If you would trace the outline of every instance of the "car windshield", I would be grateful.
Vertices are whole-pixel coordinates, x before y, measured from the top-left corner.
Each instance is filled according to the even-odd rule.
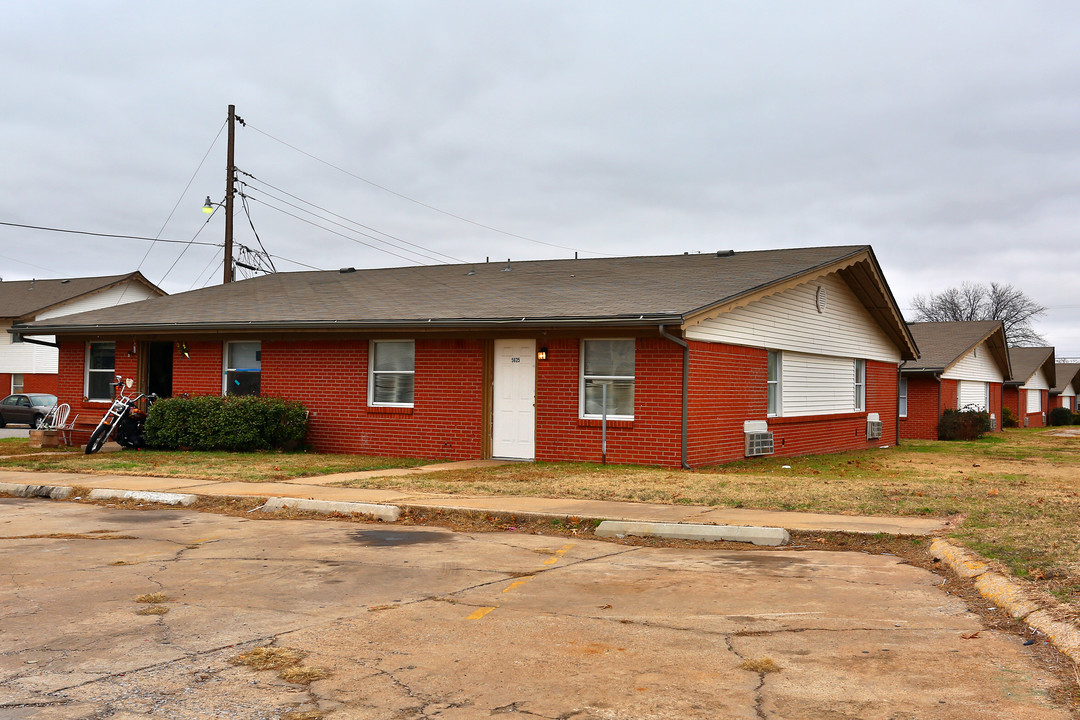
[[[36,394],[29,396],[33,405],[39,407],[56,405],[58,396],[45,394]]]

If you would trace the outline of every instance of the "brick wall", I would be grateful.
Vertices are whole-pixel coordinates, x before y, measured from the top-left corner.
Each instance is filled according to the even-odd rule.
[[[368,340],[364,339],[318,340],[299,339],[263,341],[261,394],[299,400],[311,411],[309,442],[319,451],[380,455],[459,459],[482,458],[484,444],[484,341],[476,339],[417,339],[415,358],[415,400],[413,408],[372,408],[367,405]],[[767,352],[760,349],[691,342],[688,462],[695,466],[743,458],[743,421],[766,419]],[[608,422],[607,462],[676,466],[680,463],[682,348],[661,337],[636,338],[635,420]],[[536,459],[600,461],[601,457],[601,422],[579,419],[580,341],[576,338],[545,338],[537,343],[548,347],[548,359],[536,364]],[[896,366],[867,361],[867,408],[864,412],[770,420],[778,455],[793,455],[836,451],[894,444],[896,429]],[[221,394],[223,342],[209,340],[177,343],[173,366],[173,395]],[[78,441],[84,441],[108,405],[83,399],[84,342],[62,341],[60,351],[59,397],[80,414]],[[131,338],[117,338],[116,373],[135,378],[138,358],[130,354]],[[878,412],[885,425],[882,439],[868,441],[865,436],[867,412]]]
[[[931,376],[908,376],[908,393],[907,416],[900,419],[900,434],[902,439],[917,439],[936,440],[938,420],[940,416],[939,403],[940,382]],[[941,402],[946,398],[940,397]]]
[[[58,374],[39,374],[23,373],[23,393],[36,393],[57,394],[58,386]],[[0,373],[0,398],[11,393],[12,373]]]
[[[679,466],[681,437],[682,347],[662,338],[637,338],[635,344],[634,421],[609,421],[607,437],[607,462],[612,463],[633,463]],[[548,346],[548,359],[537,363],[536,456],[538,460],[572,460],[597,462],[601,461],[602,431],[600,420],[583,420],[579,418],[579,383],[580,341],[575,338],[545,340],[542,344]]]

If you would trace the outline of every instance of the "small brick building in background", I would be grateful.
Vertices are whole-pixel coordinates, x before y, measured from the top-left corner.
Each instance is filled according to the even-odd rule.
[[[898,366],[918,352],[870,247],[855,246],[629,258],[560,260],[275,274],[155,299],[122,310],[110,309],[25,324],[19,331],[56,335],[60,350],[58,395],[80,413],[84,439],[109,402],[107,385],[115,374],[135,379],[138,389],[165,395],[256,393],[299,400],[311,411],[308,441],[318,451],[450,459],[505,458],[592,461],[695,467],[761,454],[795,455],[892,445],[898,441]]]
[[[1010,362],[1012,369],[1012,378],[1004,384],[1003,397],[1003,405],[1011,409],[1018,419],[1019,427],[1041,427],[1046,425],[1049,406],[1049,390],[1056,385],[1055,351],[1053,347],[1019,347],[1009,349]]]
[[[920,358],[905,362],[901,367],[899,427],[901,439],[938,439],[938,422],[946,410],[976,409],[989,413],[995,430],[1002,429],[1002,384],[1011,377],[1008,351],[1002,323],[998,321],[909,323],[909,328],[919,348]]]

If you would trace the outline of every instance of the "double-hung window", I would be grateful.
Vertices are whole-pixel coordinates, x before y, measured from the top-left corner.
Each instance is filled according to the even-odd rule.
[[[261,341],[226,342],[224,377],[224,395],[251,395],[256,396],[260,395],[261,377]]]
[[[768,351],[767,392],[767,416],[773,417],[780,415],[780,399],[781,377],[780,373],[781,363],[781,355],[780,351]]]
[[[11,394],[19,394],[23,393],[24,385],[24,375],[20,373],[13,373],[11,376]]]
[[[906,417],[908,413],[908,378],[901,378],[899,382],[899,417]]]
[[[112,400],[114,396],[115,368],[115,342],[97,342],[87,342],[86,351],[86,363],[84,381],[84,395],[89,400]]]
[[[390,341],[372,341],[370,345],[370,354],[368,393],[368,401],[370,406],[414,407],[415,355],[415,342],[411,340],[394,340]]]
[[[582,345],[581,372],[579,393],[581,418],[601,418],[604,414],[606,401],[606,414],[608,418],[619,420],[632,420],[634,415],[635,355],[635,340],[583,340]]]
[[[854,362],[854,411],[861,411],[865,409],[865,394],[866,389],[865,382],[865,360],[857,358]]]

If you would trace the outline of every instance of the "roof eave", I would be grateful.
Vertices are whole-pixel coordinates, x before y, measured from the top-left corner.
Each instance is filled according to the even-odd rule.
[[[125,336],[166,331],[187,333],[220,332],[342,331],[440,328],[445,329],[471,329],[521,327],[571,327],[577,325],[589,327],[625,327],[656,324],[681,325],[685,317],[680,314],[639,314],[639,315],[583,317],[437,318],[422,320],[393,319],[360,321],[321,321],[190,323],[156,323],[109,325],[98,324],[37,326],[30,328],[10,327],[7,332],[25,335],[77,335],[111,333]]]

